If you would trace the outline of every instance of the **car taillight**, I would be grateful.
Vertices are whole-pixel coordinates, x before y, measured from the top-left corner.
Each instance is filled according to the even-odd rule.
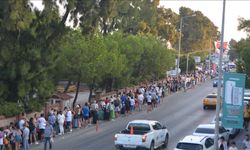
[[[116,141],[118,137],[116,134],[114,137],[114,141]]]
[[[146,142],[146,140],[147,136],[145,135],[143,135],[142,138],[142,142]]]

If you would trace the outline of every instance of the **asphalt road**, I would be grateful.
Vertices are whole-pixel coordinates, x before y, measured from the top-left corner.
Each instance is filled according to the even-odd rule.
[[[168,96],[164,98],[164,102],[159,105],[156,109],[149,113],[145,111],[139,113],[137,112],[133,114],[126,117],[120,117],[114,121],[105,122],[101,122],[98,131],[95,130],[95,126],[91,126],[84,129],[75,129],[72,133],[66,134],[62,136],[57,136],[53,145],[53,150],[115,150],[113,142],[113,137],[115,133],[123,129],[129,121],[137,119],[146,119],[157,120],[165,124],[170,132],[170,136],[168,150],[173,150],[177,143],[180,139],[187,135],[192,134],[197,125],[204,123],[211,123],[212,118],[215,114],[215,110],[203,110],[202,103],[202,99],[208,94],[217,90],[212,88],[212,85],[211,81],[207,81],[207,82],[201,85],[197,85],[195,89],[191,89],[186,92],[179,92]],[[39,150],[43,149],[43,144],[32,146],[31,150]]]

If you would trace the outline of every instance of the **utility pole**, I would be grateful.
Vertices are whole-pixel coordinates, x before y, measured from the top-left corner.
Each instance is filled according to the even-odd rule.
[[[188,73],[189,61],[189,54],[187,54],[187,58],[186,67],[186,76]]]
[[[180,62],[180,57],[181,45],[182,33],[183,19],[191,17],[195,17],[196,15],[197,14],[192,14],[194,15],[181,17],[180,22],[180,36],[179,34],[180,38],[179,36],[178,50],[178,58],[177,62],[176,75],[178,78],[179,72],[178,74]]]
[[[209,75],[211,79],[211,36],[210,38],[210,42],[209,40],[210,45],[209,50]]]
[[[218,146],[219,132],[219,118],[221,97],[221,87],[222,71],[222,59],[224,44],[223,45],[224,41],[224,30],[225,14],[225,10],[226,0],[223,0],[223,4],[222,19],[221,35],[220,38],[220,47],[219,64],[219,76],[217,92],[217,97],[216,112],[216,116],[215,133],[215,142],[216,150],[218,150]]]

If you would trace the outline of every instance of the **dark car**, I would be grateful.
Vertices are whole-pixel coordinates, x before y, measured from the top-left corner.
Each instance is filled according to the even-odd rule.
[[[217,87],[218,86],[219,78],[218,77],[214,79],[213,82],[213,87]],[[223,79],[221,79],[221,86],[223,86]]]

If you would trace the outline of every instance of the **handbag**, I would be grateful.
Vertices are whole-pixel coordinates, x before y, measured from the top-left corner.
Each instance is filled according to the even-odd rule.
[[[54,143],[54,140],[52,136],[50,139],[51,144],[52,143]]]
[[[9,140],[6,138],[3,139],[3,144],[6,145],[10,144],[9,143]]]

